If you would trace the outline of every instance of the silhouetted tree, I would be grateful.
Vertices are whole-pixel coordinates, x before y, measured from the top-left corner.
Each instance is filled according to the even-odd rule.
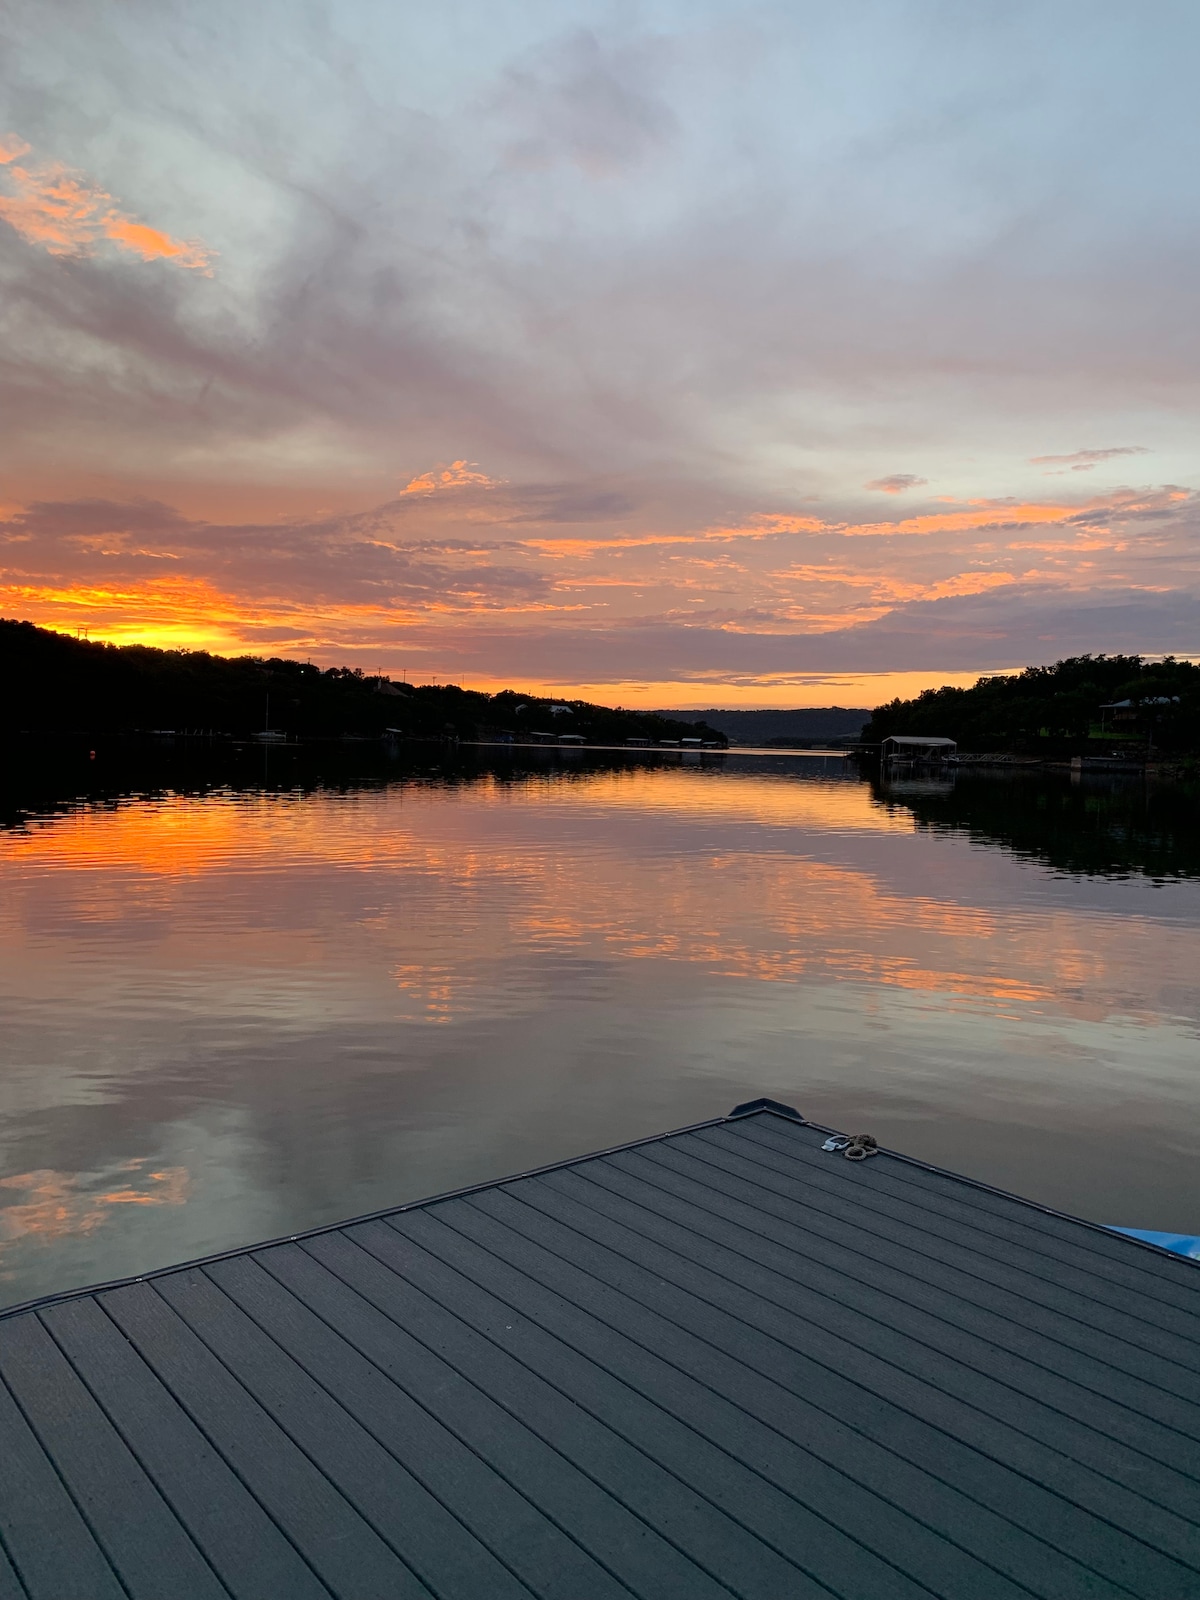
[[[1200,666],[1173,658],[1148,664],[1140,656],[1100,654],[1068,658],[1049,666],[1027,668],[1019,674],[981,677],[971,689],[946,687],[926,691],[911,701],[897,699],[875,708],[862,736],[868,744],[892,735],[931,735],[955,738],[963,751],[1041,751],[1083,749],[1102,721],[1101,706],[1124,700],[1133,702],[1124,730],[1164,751],[1189,752],[1200,749]]]

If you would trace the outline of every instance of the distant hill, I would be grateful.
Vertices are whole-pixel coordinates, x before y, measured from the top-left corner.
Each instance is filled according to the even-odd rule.
[[[677,721],[702,722],[727,736],[732,743],[747,745],[764,745],[779,741],[799,741],[857,737],[872,715],[868,709],[825,707],[810,708],[750,710],[731,709],[687,710],[663,710],[654,714]]]
[[[204,652],[84,641],[21,621],[0,619],[0,734],[202,732],[244,737],[268,727],[298,737],[380,736],[387,730],[415,738],[453,737],[469,741],[513,735],[519,741],[539,733],[579,735],[589,744],[622,744],[629,738],[719,737],[716,732],[647,713],[507,691],[494,695],[450,685],[406,685],[348,668],[327,668],[291,659],[248,656],[228,658]]]

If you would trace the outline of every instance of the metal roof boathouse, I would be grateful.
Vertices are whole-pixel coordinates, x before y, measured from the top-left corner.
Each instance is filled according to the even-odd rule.
[[[931,1600],[1189,1600],[1200,1595],[1200,1272],[1193,1263],[892,1153],[850,1161],[789,1108],[756,1101],[730,1117],[472,1190],[98,1289],[45,1299],[0,1317],[0,1600],[528,1600]]]
[[[881,746],[882,759],[893,761],[937,762],[955,755],[957,750],[957,742],[947,737],[917,736],[892,736],[883,739]]]

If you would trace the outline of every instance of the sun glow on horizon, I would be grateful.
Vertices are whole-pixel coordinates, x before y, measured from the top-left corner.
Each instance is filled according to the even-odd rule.
[[[982,498],[884,523],[766,512],[674,530],[619,524],[594,533],[529,531],[545,518],[545,490],[492,478],[464,457],[410,479],[402,497],[362,510],[239,525],[190,519],[167,504],[146,499],[31,502],[0,525],[0,612],[116,644],[297,658],[493,692],[505,688],[642,709],[872,704],[1088,651],[1130,647],[1104,638],[1063,649],[1050,632],[1000,652],[1033,593],[1064,616],[1114,594],[1170,595],[1160,578],[1164,555],[1186,550],[1195,496],[1174,487],[1067,497],[1055,503]],[[1161,651],[1185,642],[1160,635],[1139,645]]]
[[[492,695],[509,691],[541,697],[620,706],[628,710],[785,709],[843,705],[870,708],[893,698],[911,698],[930,688],[971,686],[981,677],[1020,672],[1022,665],[954,670],[936,669],[868,673],[825,672],[724,676],[716,673],[673,679],[592,678],[577,681],[512,675],[492,675],[412,666],[413,649],[396,655],[385,643],[338,646],[310,634],[294,633],[286,640],[265,641],[241,629],[244,618],[203,622],[161,617],[145,625],[129,621],[100,624],[31,616],[25,619],[64,635],[120,646],[133,644],[168,650],[198,650],[221,656],[282,656],[310,660],[323,668],[355,665],[418,685],[454,685]],[[277,627],[262,616],[256,622],[265,630]]]
[[[972,686],[982,676],[995,676],[1022,671],[1021,667],[859,673],[817,672],[803,674],[724,677],[714,674],[700,679],[583,681],[488,678],[475,676],[427,678],[409,673],[409,682],[459,682],[462,687],[493,694],[509,689],[540,696],[619,706],[629,710],[798,709],[835,706],[870,708],[893,698],[911,698],[929,688]]]

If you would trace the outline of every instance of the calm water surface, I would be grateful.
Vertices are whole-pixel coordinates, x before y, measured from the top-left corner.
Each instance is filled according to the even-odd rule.
[[[10,772],[0,798],[0,1302],[122,1275],[466,1184],[726,1112],[738,1101],[767,1093],[819,1119],[1103,1222],[1200,1233],[1199,1128],[1200,843],[1195,795],[1132,784],[974,778],[882,790],[836,764],[800,758],[601,766],[575,754],[533,768],[436,758],[348,779],[295,768],[273,751],[274,768],[217,772],[49,777]]]

